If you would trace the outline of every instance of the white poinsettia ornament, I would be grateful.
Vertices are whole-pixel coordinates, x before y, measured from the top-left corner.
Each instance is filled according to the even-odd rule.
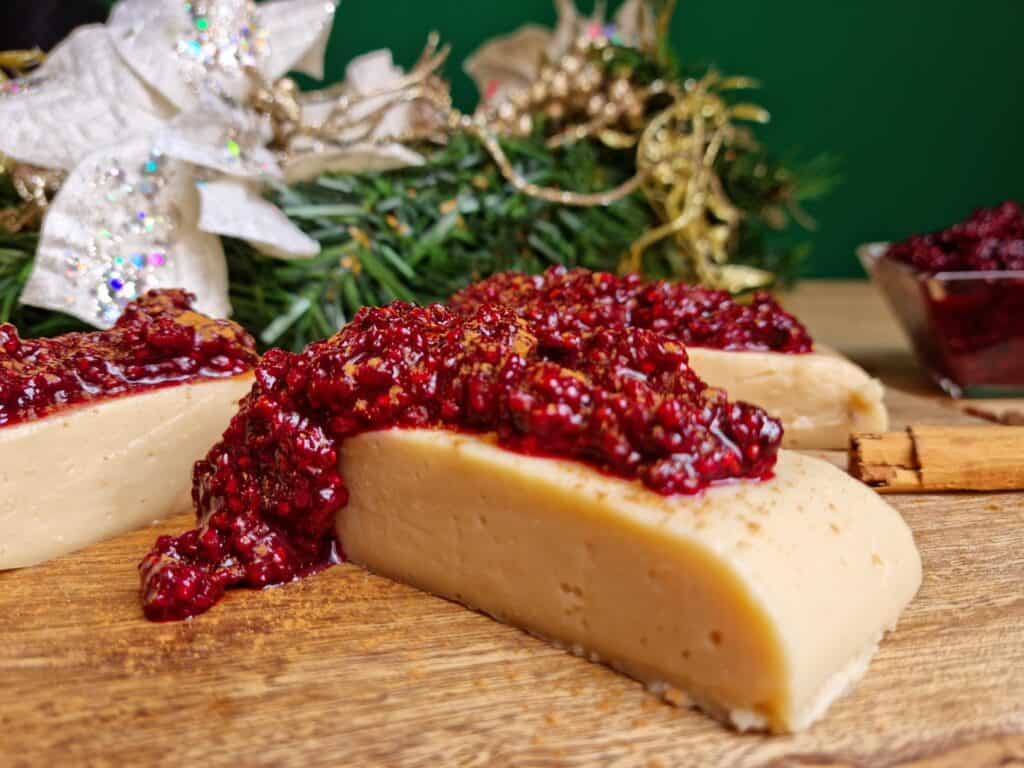
[[[120,0],[106,24],[82,27],[52,51],[43,65],[0,97],[0,153],[20,163],[68,174],[44,218],[35,264],[20,300],[26,304],[66,312],[99,327],[109,327],[134,297],[150,288],[181,287],[196,293],[198,310],[218,317],[229,314],[227,267],[219,235],[243,238],[265,253],[282,258],[309,257],[319,252],[319,245],[262,196],[263,185],[274,179],[296,181],[329,168],[357,170],[422,162],[421,156],[403,147],[389,147],[382,135],[365,147],[327,141],[332,157],[315,158],[320,145],[296,153],[275,145],[275,125],[259,101],[290,70],[322,78],[323,58],[337,0],[278,0],[257,4],[248,0]],[[353,83],[350,89],[372,92],[374,76],[385,86],[398,76],[388,54],[387,67],[371,67],[371,82]],[[317,112],[300,94],[293,98],[300,126]],[[393,124],[407,118],[386,115]],[[408,126],[390,125],[398,133]]]

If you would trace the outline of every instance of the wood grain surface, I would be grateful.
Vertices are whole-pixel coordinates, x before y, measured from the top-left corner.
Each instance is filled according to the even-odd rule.
[[[158,533],[179,531],[191,522],[187,516],[88,549],[37,568],[0,574],[0,766],[96,765],[387,766],[630,766],[760,768],[990,768],[1024,765],[1024,494],[925,495],[890,498],[911,525],[924,559],[924,584],[894,633],[886,639],[862,684],[805,734],[782,737],[732,733],[699,713],[662,704],[628,679],[468,610],[345,565],[298,583],[260,593],[236,592],[209,613],[190,622],[156,625],[144,622],[138,605],[136,563]],[[952,423],[967,417],[944,404],[894,393],[894,422]]]

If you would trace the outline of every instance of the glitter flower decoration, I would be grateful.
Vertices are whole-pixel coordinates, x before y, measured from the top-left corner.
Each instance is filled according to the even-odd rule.
[[[269,145],[273,134],[268,118],[251,106],[253,91],[293,70],[322,77],[322,61],[335,10],[335,0],[280,0],[257,4],[247,0],[123,0],[114,6],[108,24],[82,27],[57,47],[27,81],[13,81],[0,94],[0,152],[20,163],[68,174],[44,218],[37,257],[21,300],[27,304],[65,312],[100,327],[110,327],[126,303],[152,287],[182,287],[197,294],[199,311],[219,317],[229,314],[227,269],[219,235],[241,237],[266,253],[283,258],[315,256],[320,247],[261,195],[264,183],[284,176]]]

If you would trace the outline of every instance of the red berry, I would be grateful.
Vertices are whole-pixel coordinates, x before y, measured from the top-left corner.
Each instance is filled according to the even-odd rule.
[[[919,271],[932,274],[940,272],[1017,270],[1024,268],[1024,210],[1016,201],[1007,201],[997,207],[977,209],[967,220],[940,231],[925,235],[915,235],[891,246],[887,253],[888,258],[911,265]]]

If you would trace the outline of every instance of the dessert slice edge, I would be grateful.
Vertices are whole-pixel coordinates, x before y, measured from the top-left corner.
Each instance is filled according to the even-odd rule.
[[[846,449],[851,432],[883,432],[888,429],[889,417],[884,402],[884,386],[854,363],[830,350],[817,345],[814,352],[797,355],[752,351],[727,351],[696,347],[687,347],[692,369],[712,386],[725,389],[733,399],[754,403],[782,421],[785,427],[782,444],[785,448],[805,450]]]
[[[242,397],[250,390],[253,378],[251,372],[221,379],[202,379],[91,402],[56,411],[42,418],[6,426],[0,432],[0,570],[31,566],[188,509],[192,465],[219,438]]]
[[[862,675],[882,633],[892,627],[920,584],[920,560],[908,528],[895,510],[866,488],[824,462],[782,451],[774,479],[717,486],[696,497],[661,497],[636,483],[609,477],[576,462],[514,454],[483,438],[439,430],[389,430],[362,434],[343,445],[342,470],[349,480],[350,502],[337,516],[338,534],[346,556],[376,572],[457,601],[597,658],[656,688],[680,689],[709,713],[736,726],[784,732],[805,728]]]

